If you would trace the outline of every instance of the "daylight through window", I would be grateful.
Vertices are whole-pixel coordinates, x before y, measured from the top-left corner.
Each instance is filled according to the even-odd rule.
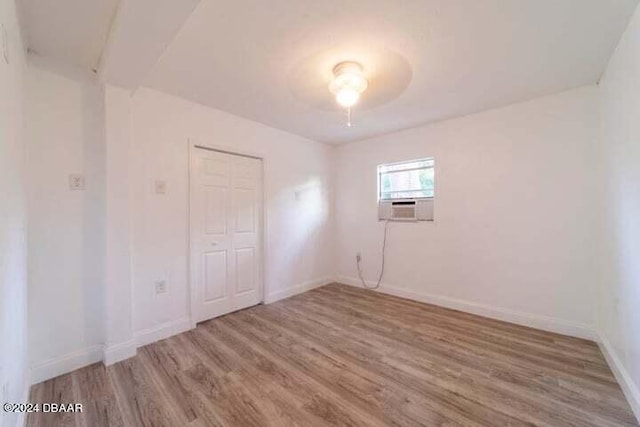
[[[379,190],[378,195],[379,200],[409,199],[422,198],[434,198],[434,158],[422,159],[383,165],[378,166],[378,186]]]

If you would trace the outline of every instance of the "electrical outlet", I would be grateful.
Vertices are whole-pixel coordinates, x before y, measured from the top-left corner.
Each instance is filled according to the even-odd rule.
[[[356,253],[356,258],[357,262],[361,262],[361,253],[359,252]]]
[[[81,191],[85,189],[85,182],[84,175],[80,174],[70,174],[69,177],[69,186],[70,190],[75,191]]]
[[[167,284],[165,280],[155,281],[155,290],[156,294],[162,294],[167,292]]]
[[[156,180],[155,183],[155,193],[158,194],[165,194],[167,190],[167,185],[166,181],[162,180]]]

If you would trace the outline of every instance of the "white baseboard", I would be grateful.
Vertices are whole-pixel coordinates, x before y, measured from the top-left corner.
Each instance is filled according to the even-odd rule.
[[[599,346],[623,391],[624,394],[632,409],[637,420],[640,424],[640,389],[634,382],[631,376],[628,372],[614,348],[604,333],[600,332],[598,342]]]
[[[61,357],[53,358],[37,364],[31,367],[31,374],[30,376],[31,384],[36,384],[41,382],[64,374],[102,360],[103,354],[103,345],[95,345],[88,348],[75,351]]]
[[[443,296],[415,292],[392,286],[383,283],[377,291],[383,293],[465,312],[520,325],[570,336],[592,340],[597,340],[597,334],[591,326],[570,321],[506,309],[505,308],[489,306],[473,302],[461,300]],[[362,287],[360,280],[352,277],[341,276],[335,281],[357,287]],[[367,282],[367,286],[376,284]]]
[[[191,320],[187,317],[164,323],[154,327],[139,331],[135,333],[135,343],[137,347],[140,347],[178,334],[186,331],[192,329]]]
[[[640,388],[634,382],[615,350],[604,334],[596,332],[594,328],[587,325],[559,319],[519,312],[502,308],[489,306],[442,296],[419,293],[383,284],[376,291],[387,294],[444,307],[525,326],[576,337],[597,341],[606,360],[613,372],[638,421],[640,422]],[[358,287],[362,287],[360,280],[352,277],[340,276],[335,280],[336,282]],[[368,287],[376,284],[372,282],[367,282]]]
[[[156,327],[136,332],[134,339],[126,342],[106,346],[97,345],[70,353],[64,356],[47,360],[31,367],[30,380],[31,385],[53,378],[101,361],[107,366],[136,355],[137,348],[191,329],[191,323],[188,317],[172,322],[167,322]]]
[[[269,304],[310,290],[333,282],[334,281],[333,277],[326,277],[324,278],[318,279],[302,283],[289,288],[271,293],[265,296],[264,301],[265,304]]]
[[[105,346],[103,353],[103,363],[108,366],[121,361],[127,359],[136,355],[137,349],[136,343],[133,339],[125,342],[116,344],[110,344]]]

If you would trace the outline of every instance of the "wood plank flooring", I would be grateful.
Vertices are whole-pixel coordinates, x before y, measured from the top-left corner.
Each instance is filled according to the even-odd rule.
[[[337,284],[332,284],[270,305],[251,308],[202,323],[195,330],[140,348],[137,356],[106,368],[99,363],[33,386],[30,402],[84,403],[83,414],[33,414],[28,417],[28,426],[362,426],[403,426],[638,426],[629,406],[595,342],[567,337]]]

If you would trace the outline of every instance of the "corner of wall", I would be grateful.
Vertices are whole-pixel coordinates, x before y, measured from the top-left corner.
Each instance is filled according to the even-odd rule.
[[[334,278],[332,276],[328,276],[323,278],[302,283],[298,284],[286,289],[271,293],[265,296],[264,301],[265,304],[270,304],[308,291],[334,282]]]
[[[630,405],[637,420],[640,422],[640,390],[634,382],[633,379],[615,350],[611,343],[603,332],[598,333],[598,344],[606,360],[613,372],[615,377],[620,385],[622,390]]]
[[[27,305],[26,206],[24,115],[25,81],[25,54],[16,2],[12,0],[0,0],[0,20],[7,34],[8,59],[5,63],[4,55],[0,54],[0,126],[2,133],[0,140],[0,192],[2,196],[0,218],[0,301],[0,398],[5,402],[25,402],[29,392],[28,375]],[[0,425],[20,425],[25,421],[22,414],[0,412]]]
[[[640,98],[637,92],[640,77],[640,6],[637,6],[599,81],[599,100],[601,125],[599,163],[602,170],[598,172],[603,182],[599,201],[602,206],[600,253],[600,276],[596,311],[599,331],[599,345],[631,406],[636,417],[640,423],[640,338],[640,326],[637,308],[640,301],[637,286],[640,280],[640,269],[637,262],[639,254],[637,242],[640,237],[640,229],[636,226],[640,188],[637,184],[640,176],[637,166],[640,156],[636,137],[640,129],[637,118],[640,113]]]
[[[382,283],[376,291],[382,293],[455,310],[493,319],[542,330],[589,340],[597,340],[598,335],[592,326],[585,324],[508,309],[501,307],[484,305],[475,302],[408,290],[388,284]],[[343,276],[337,279],[339,283],[357,287],[362,287],[358,278]],[[375,285],[375,282],[367,282],[367,285]]]

